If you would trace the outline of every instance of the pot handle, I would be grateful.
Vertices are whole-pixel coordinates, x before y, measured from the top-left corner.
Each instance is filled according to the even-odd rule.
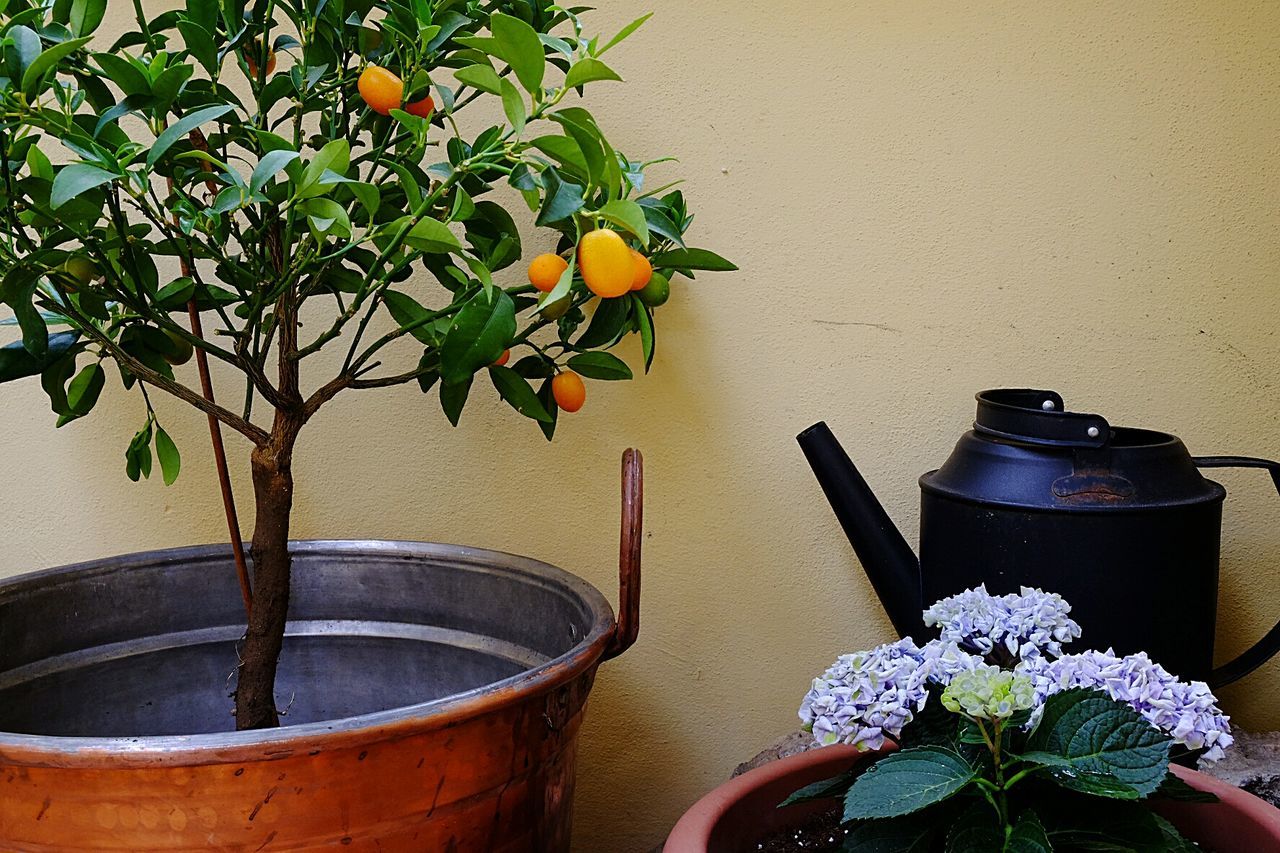
[[[1214,669],[1208,679],[1209,686],[1216,688],[1234,682],[1255,670],[1280,651],[1280,620],[1276,625],[1253,646],[1228,663]],[[1262,468],[1269,472],[1278,493],[1280,493],[1280,462],[1252,457],[1230,456],[1212,456],[1208,457],[1194,457],[1193,462],[1200,468]]]
[[[622,458],[622,499],[619,568],[620,585],[617,624],[603,658],[608,660],[620,655],[634,644],[638,636],[640,624],[641,559],[643,528],[643,457],[638,449],[630,448],[624,451]]]

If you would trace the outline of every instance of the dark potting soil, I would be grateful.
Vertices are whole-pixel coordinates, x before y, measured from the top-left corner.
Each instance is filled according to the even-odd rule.
[[[805,853],[840,853],[846,833],[840,826],[838,810],[833,808],[810,819],[801,825],[783,830],[768,837],[757,844],[756,849],[760,853],[794,853],[798,851]]]

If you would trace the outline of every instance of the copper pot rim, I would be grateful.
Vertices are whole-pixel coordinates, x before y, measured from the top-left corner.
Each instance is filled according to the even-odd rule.
[[[472,568],[521,574],[556,587],[579,601],[591,618],[591,629],[567,652],[514,676],[440,699],[356,716],[265,730],[143,737],[88,737],[33,735],[0,731],[0,761],[10,764],[45,767],[191,766],[282,759],[299,752],[314,753],[404,738],[422,732],[453,726],[569,683],[597,666],[613,639],[616,623],[611,605],[599,590],[587,581],[549,563],[496,550],[418,541],[338,539],[290,541],[291,552],[299,554],[369,554],[440,559]],[[181,547],[123,555],[19,575],[0,582],[0,598],[32,587],[95,573],[108,574],[127,565],[190,561],[231,554],[230,544]]]

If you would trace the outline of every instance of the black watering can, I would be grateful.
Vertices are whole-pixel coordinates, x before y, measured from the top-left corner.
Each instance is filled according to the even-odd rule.
[[[922,607],[983,582],[992,593],[1015,592],[1022,584],[1058,593],[1070,602],[1088,648],[1114,648],[1120,655],[1144,650],[1173,673],[1219,686],[1243,677],[1280,651],[1280,622],[1240,657],[1214,670],[1212,665],[1218,584],[1221,511],[1226,489],[1201,475],[1201,468],[1243,467],[1267,469],[1280,492],[1280,463],[1251,457],[1192,457],[1178,437],[1150,430],[1112,427],[1099,415],[1067,412],[1057,392],[1025,389],[999,389],[978,393],[977,419],[941,468],[921,476],[920,558],[915,555],[824,422],[815,424],[797,438],[895,628],[902,635],[923,635]]]

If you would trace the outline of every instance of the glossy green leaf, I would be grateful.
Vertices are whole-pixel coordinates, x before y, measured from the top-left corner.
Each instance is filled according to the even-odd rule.
[[[504,111],[517,136],[523,133],[527,118],[527,113],[523,97],[517,88],[507,80],[502,80],[500,88]]]
[[[620,199],[616,199],[606,203],[597,211],[600,216],[610,222],[618,225],[637,237],[646,248],[649,242],[649,231],[643,209],[635,201]]]
[[[41,313],[33,301],[37,279],[36,274],[23,266],[15,266],[6,273],[0,285],[0,302],[7,304],[14,313],[22,333],[22,345],[36,360],[43,362],[48,352],[49,335],[47,325]]]
[[[842,847],[843,853],[934,853],[939,849],[938,842],[943,830],[932,821],[924,820],[917,814],[906,817],[861,822],[851,827]]]
[[[500,54],[510,66],[525,89],[532,93],[540,90],[545,70],[545,54],[537,33],[530,25],[517,18],[495,12],[490,19],[490,29],[499,48]]]
[[[739,269],[736,265],[713,252],[705,249],[689,248],[668,251],[654,255],[651,260],[655,267],[683,270],[732,271]]]
[[[100,363],[94,362],[83,368],[70,383],[67,388],[67,402],[70,409],[78,415],[87,414],[95,405],[105,384],[105,372]]]
[[[179,451],[167,432],[161,428],[157,427],[155,437],[155,443],[156,455],[160,464],[164,482],[166,486],[172,485],[176,480],[179,474],[181,466],[181,460]]]
[[[439,253],[460,252],[462,247],[458,237],[443,223],[437,220],[429,218],[424,218],[413,226],[408,233],[404,241],[407,245],[425,252]]]
[[[575,88],[590,82],[605,80],[621,81],[622,79],[615,71],[603,62],[595,58],[587,57],[575,63],[570,69],[566,76],[565,83],[566,87]]]
[[[280,172],[300,156],[297,152],[286,150],[275,150],[267,153],[262,157],[251,176],[249,185],[252,192],[259,192]]]
[[[91,36],[83,36],[53,45],[42,52],[26,69],[23,73],[22,82],[22,89],[29,95],[33,94],[46,73],[53,69],[60,61],[86,44],[91,40]]]
[[[574,344],[580,349],[590,349],[605,346],[610,346],[617,341],[626,330],[626,322],[630,315],[632,300],[628,294],[620,297],[601,299],[597,305],[595,312],[587,329]]]
[[[510,296],[503,291],[495,289],[490,295],[480,291],[458,312],[440,348],[440,369],[442,380],[447,384],[458,384],[470,377],[479,369],[496,361],[515,335],[516,329],[514,305]]]
[[[1054,778],[1069,777],[1072,772],[1109,775],[1135,789],[1143,796],[1155,792],[1167,775],[1170,739],[1130,707],[1097,690],[1073,689],[1048,697],[1041,720],[1028,740],[1028,752],[1023,755],[1024,760],[1052,767]]]
[[[7,382],[40,374],[49,363],[69,352],[77,343],[79,336],[77,332],[61,332],[50,335],[47,339],[44,358],[37,358],[30,353],[22,341],[15,341],[0,347],[0,383]]]
[[[230,105],[218,105],[204,108],[186,115],[169,126],[157,138],[150,151],[146,161],[148,166],[154,166],[177,140],[184,138],[193,130],[208,122],[213,121],[225,115],[235,109]]]
[[[977,775],[977,770],[959,754],[945,747],[927,746],[902,750],[882,758],[855,781],[845,798],[844,820],[892,817],[908,814],[947,799],[969,785]]]
[[[55,210],[74,198],[98,186],[118,179],[119,175],[89,164],[77,163],[63,167],[54,178],[49,203],[51,208]]]
[[[489,369],[490,377],[500,396],[519,413],[532,419],[549,424],[553,420],[528,382],[511,368],[493,365]]]
[[[394,290],[387,290],[383,295],[383,301],[392,317],[401,328],[411,327],[408,333],[424,344],[433,346],[439,343],[434,330],[430,324],[434,315],[410,296]]]
[[[107,0],[71,0],[70,23],[72,33],[77,36],[86,36],[91,34],[96,30],[103,20],[107,5]]]
[[[632,372],[626,363],[616,356],[608,352],[594,351],[574,355],[568,361],[569,367],[585,377],[602,380],[625,380],[633,378]]]
[[[596,52],[597,56],[602,55],[610,49],[631,35],[652,17],[653,13],[650,12],[633,21],[625,27]]]
[[[458,69],[455,73],[455,78],[460,82],[487,93],[497,95],[501,95],[501,79],[489,65],[477,64]]]
[[[320,195],[327,191],[333,184],[324,184],[321,179],[328,170],[339,175],[344,175],[350,167],[350,146],[346,139],[338,139],[329,142],[306,164],[299,182],[297,193],[298,198],[306,198]]]
[[[473,379],[473,375],[468,375],[464,380],[455,384],[441,382],[439,391],[441,407],[451,424],[456,427],[459,423],[460,417],[468,398]]]

